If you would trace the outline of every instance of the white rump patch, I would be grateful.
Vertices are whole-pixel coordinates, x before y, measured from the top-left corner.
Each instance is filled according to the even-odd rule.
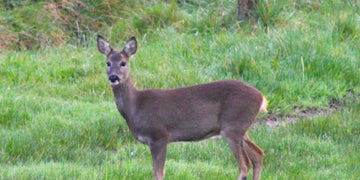
[[[262,105],[261,103],[260,110],[262,112],[268,112],[266,108],[267,108],[268,102],[264,96],[263,95]]]

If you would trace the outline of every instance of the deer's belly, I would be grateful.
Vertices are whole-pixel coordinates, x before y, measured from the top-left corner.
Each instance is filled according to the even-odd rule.
[[[216,127],[215,127],[208,129],[196,129],[196,127],[193,127],[193,129],[183,129],[170,132],[170,142],[185,141],[198,141],[210,138],[211,137],[216,136],[220,134],[220,129]]]

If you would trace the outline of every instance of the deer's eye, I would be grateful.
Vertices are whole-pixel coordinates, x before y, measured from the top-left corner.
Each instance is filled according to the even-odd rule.
[[[126,66],[126,62],[122,62],[120,65],[123,67]]]
[[[111,66],[110,62],[108,62],[106,63],[108,67]]]

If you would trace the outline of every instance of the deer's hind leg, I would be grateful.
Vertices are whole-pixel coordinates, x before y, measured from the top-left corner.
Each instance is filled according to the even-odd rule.
[[[221,113],[220,117],[221,127],[221,131],[220,133],[227,142],[231,149],[236,159],[239,169],[240,173],[238,177],[239,180],[246,180],[250,166],[250,161],[244,145],[246,143],[244,140],[246,133],[248,129],[251,125],[255,118],[257,114],[252,108],[251,104],[241,105],[239,107],[238,103],[239,99],[234,97],[228,100],[222,107],[223,111]]]
[[[243,136],[238,136],[238,133],[234,132],[223,131],[222,135],[227,142],[235,157],[238,165],[240,174],[239,173],[238,180],[245,180],[247,177],[250,166],[250,162],[248,157],[244,148],[244,145]]]
[[[262,149],[256,145],[253,141],[251,141],[247,134],[245,134],[244,139],[244,148],[253,165],[253,180],[259,180],[260,178],[261,170],[263,162],[264,153]]]

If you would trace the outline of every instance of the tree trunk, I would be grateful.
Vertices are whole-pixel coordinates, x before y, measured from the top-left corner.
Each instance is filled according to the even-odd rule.
[[[238,19],[241,20],[247,20],[251,17],[255,10],[255,5],[256,7],[257,0],[238,0]]]

